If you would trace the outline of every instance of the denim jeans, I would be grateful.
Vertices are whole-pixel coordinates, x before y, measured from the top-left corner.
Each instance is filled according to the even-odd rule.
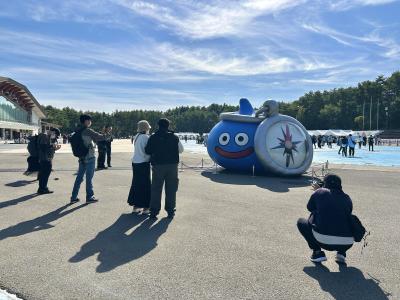
[[[79,167],[76,179],[74,185],[71,198],[73,200],[77,199],[79,192],[80,186],[83,181],[83,177],[84,177],[86,173],[86,200],[90,199],[94,196],[93,185],[92,180],[94,175],[95,169],[95,157],[91,158],[87,160],[88,161],[82,160],[79,161]]]

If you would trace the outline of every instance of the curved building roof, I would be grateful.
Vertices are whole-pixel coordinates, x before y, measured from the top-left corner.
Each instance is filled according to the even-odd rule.
[[[12,79],[0,76],[0,96],[4,97],[9,101],[16,104],[24,109],[28,111],[32,110],[42,119],[46,117],[45,113],[36,99],[31,93],[26,86]]]

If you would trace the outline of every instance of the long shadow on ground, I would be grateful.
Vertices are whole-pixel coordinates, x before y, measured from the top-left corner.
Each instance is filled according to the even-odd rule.
[[[22,202],[24,202],[34,198],[38,196],[40,194],[34,193],[33,194],[29,194],[24,196],[19,197],[15,199],[9,200],[2,202],[0,202],[0,209],[3,208],[10,206],[16,205]]]
[[[0,241],[7,238],[19,236],[31,233],[37,231],[49,229],[53,227],[50,223],[71,213],[87,205],[87,203],[80,205],[69,210],[64,211],[70,204],[65,205],[49,213],[39,217],[32,220],[22,222],[4,229],[0,230]]]
[[[333,298],[337,300],[361,300],[359,299],[368,300],[385,300],[389,299],[390,293],[385,292],[379,285],[379,281],[371,277],[371,279],[365,278],[362,272],[358,269],[354,267],[348,267],[344,265],[339,265],[339,272],[332,272],[326,267],[322,265],[317,265],[314,267],[305,267],[304,272],[311,277],[318,281],[322,290],[330,293]]]
[[[139,258],[145,255],[157,247],[157,241],[162,234],[166,232],[170,223],[170,219],[164,218],[155,224],[156,221],[151,220],[141,216],[129,214],[122,214],[116,221],[116,222],[100,233],[92,240],[83,245],[81,248],[69,261],[74,263],[82,261],[98,253],[97,259],[100,263],[95,270],[100,273],[110,271],[122,265]],[[131,234],[126,234],[127,231],[133,228],[137,226]]]
[[[257,176],[253,177],[248,174],[235,173],[225,170],[215,174],[208,172],[202,172],[201,175],[207,178],[214,182],[225,184],[242,185],[252,185],[275,192],[281,193],[288,192],[290,188],[299,187],[310,186],[311,184],[312,177],[304,175],[303,176],[291,177],[264,176]]]
[[[12,182],[5,184],[5,186],[12,187],[22,187],[37,182],[37,180],[35,179],[33,180],[20,180],[13,182]]]

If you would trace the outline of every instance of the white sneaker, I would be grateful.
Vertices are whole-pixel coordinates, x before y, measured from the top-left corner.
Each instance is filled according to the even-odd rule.
[[[346,263],[346,256],[345,256],[341,254],[337,253],[336,256],[335,260],[337,263],[344,264]]]
[[[141,211],[141,209],[134,206],[132,212],[133,213],[140,213]]]
[[[142,214],[147,215],[151,214],[150,213],[150,209],[146,208],[148,209],[143,209]]]

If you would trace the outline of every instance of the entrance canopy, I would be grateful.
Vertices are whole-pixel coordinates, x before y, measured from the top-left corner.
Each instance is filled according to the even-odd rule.
[[[9,101],[17,105],[27,111],[34,111],[41,120],[46,117],[44,112],[36,99],[30,92],[27,87],[17,82],[12,79],[4,77],[0,77],[0,96],[4,97]]]

